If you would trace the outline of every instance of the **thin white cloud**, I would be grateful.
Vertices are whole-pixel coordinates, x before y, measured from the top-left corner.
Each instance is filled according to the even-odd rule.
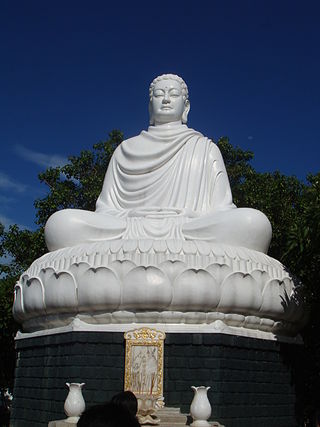
[[[14,223],[7,217],[4,217],[6,216],[0,214],[0,222],[4,227],[5,225],[5,228],[9,227],[9,226]]]
[[[251,135],[250,135],[246,138],[249,140],[253,140],[253,136]]]
[[[8,229],[10,225],[16,224],[18,225],[20,229],[30,229],[30,228],[22,224],[17,223],[15,220],[4,215],[0,214],[0,223],[7,229]]]
[[[27,186],[24,184],[20,183],[17,181],[16,181],[6,174],[2,172],[0,172],[0,189],[9,190],[11,190],[20,193],[26,191]]]
[[[19,144],[20,145],[15,145],[14,149],[17,154],[22,158],[38,165],[45,168],[62,166],[68,163],[68,159],[62,156],[53,154],[53,155],[43,153],[31,150]]]

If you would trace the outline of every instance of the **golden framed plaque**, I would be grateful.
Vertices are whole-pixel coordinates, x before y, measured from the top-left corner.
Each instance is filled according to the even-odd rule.
[[[160,331],[154,330],[147,328],[141,328],[136,330],[128,331],[123,335],[126,341],[125,364],[125,380],[124,389],[129,390],[138,396],[149,396],[158,399],[163,398],[163,362],[165,333]]]

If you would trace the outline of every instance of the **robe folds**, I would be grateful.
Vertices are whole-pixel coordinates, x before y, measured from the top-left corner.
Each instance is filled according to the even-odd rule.
[[[96,212],[119,217],[126,220],[127,226],[122,238],[182,238],[181,225],[195,218],[220,210],[233,208],[231,191],[223,160],[219,148],[209,139],[185,125],[165,126],[150,126],[148,131],[143,131],[137,136],[123,142],[115,151],[108,168],[101,193],[96,203]]]
[[[167,125],[150,126],[148,130],[133,138],[124,141],[115,151],[108,168],[101,193],[97,201],[95,212],[73,209],[67,209],[56,212],[49,219],[45,227],[45,238],[49,250],[56,250],[64,247],[104,240],[131,239],[163,239],[204,240],[219,244],[241,246],[263,252],[268,250],[272,232],[270,223],[264,214],[256,210],[248,208],[237,209],[232,202],[232,195],[224,163],[218,147],[209,139],[184,125],[171,123]]]

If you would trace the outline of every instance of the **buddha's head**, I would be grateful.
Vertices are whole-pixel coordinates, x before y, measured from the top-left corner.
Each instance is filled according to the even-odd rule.
[[[149,106],[150,124],[155,125],[164,124],[178,121],[184,124],[187,124],[187,118],[190,108],[190,103],[188,97],[188,89],[186,84],[182,78],[176,75],[170,74],[165,74],[155,78],[150,85],[149,90]]]

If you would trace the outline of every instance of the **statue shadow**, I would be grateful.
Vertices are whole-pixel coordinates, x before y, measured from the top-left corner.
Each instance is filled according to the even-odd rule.
[[[296,425],[300,427],[314,427],[319,425],[320,401],[320,395],[319,393],[320,385],[320,302],[317,307],[311,308],[307,306],[307,302],[305,290],[300,280],[296,277],[287,269],[295,285],[293,294],[289,295],[286,291],[281,297],[281,303],[284,309],[285,317],[289,319],[293,319],[300,324],[300,329],[297,342],[293,343],[289,341],[286,342],[281,335],[281,330],[276,335],[280,349],[280,353],[282,361],[290,373],[291,378],[290,380],[295,396],[295,414],[297,423]]]

